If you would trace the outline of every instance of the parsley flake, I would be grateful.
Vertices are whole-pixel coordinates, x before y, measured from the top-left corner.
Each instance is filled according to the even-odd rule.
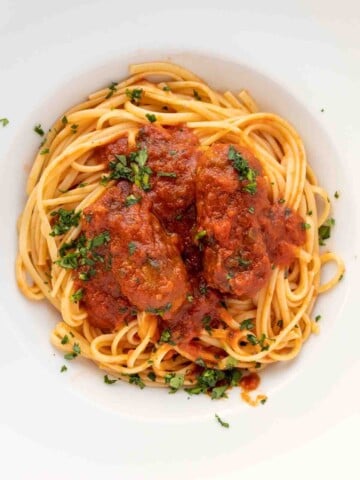
[[[9,123],[9,120],[6,118],[2,118],[1,117],[0,122],[2,125],[2,127],[6,127]]]
[[[225,428],[229,428],[230,427],[229,423],[224,421],[220,418],[218,414],[215,414],[215,417],[220,425]]]
[[[38,134],[41,136],[44,136],[45,133],[42,127],[41,128],[41,124],[38,124],[34,126],[33,130]]]
[[[146,113],[148,114],[145,115],[147,119],[148,119],[150,123],[152,123],[156,122],[157,118],[155,114]]]
[[[109,91],[105,97],[105,99],[109,99],[117,90],[117,82],[111,82],[110,86],[108,87]]]
[[[118,380],[114,379],[111,379],[107,376],[109,375],[104,375],[104,383],[108,384],[111,385],[109,384],[113,384]]]
[[[142,389],[146,386],[145,385],[140,376],[138,375],[140,374],[133,374],[129,375],[129,383],[132,384],[136,385],[141,389]]]

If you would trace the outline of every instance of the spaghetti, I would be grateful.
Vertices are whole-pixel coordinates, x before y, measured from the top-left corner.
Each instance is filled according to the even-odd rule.
[[[192,73],[172,63],[147,63],[130,66],[131,77],[90,95],[86,101],[72,108],[55,122],[35,159],[27,184],[28,200],[19,222],[19,253],[16,266],[17,283],[24,295],[31,300],[47,299],[60,313],[63,319],[55,327],[50,341],[70,359],[80,355],[91,360],[107,372],[140,385],[169,386],[172,392],[183,386],[192,393],[212,392],[212,398],[221,398],[228,387],[239,383],[243,371],[256,372],[271,363],[295,359],[309,335],[318,330],[311,314],[317,296],[335,286],[344,273],[344,263],[334,252],[319,252],[319,227],[329,224],[330,204],[327,193],[320,186],[306,159],[303,143],[294,128],[277,115],[260,111],[254,100],[245,89],[236,96],[229,91],[218,93]],[[247,168],[238,174],[247,188],[255,175],[263,184],[266,200],[270,205],[278,205],[303,221],[303,242],[294,245],[292,258],[288,263],[274,262],[266,280],[256,292],[239,291],[228,272],[228,292],[223,287],[217,322],[202,320],[201,327],[189,341],[169,341],[166,308],[138,308],[109,328],[91,320],[91,313],[82,299],[81,276],[86,281],[83,265],[104,261],[113,237],[110,223],[101,231],[94,230],[91,239],[83,217],[105,204],[107,196],[119,195],[117,180],[127,188],[123,200],[142,215],[142,204],[152,200],[137,201],[140,196],[152,198],[150,188],[154,171],[153,166],[136,177],[145,164],[139,152],[151,152],[151,135],[177,135],[182,128],[188,133],[188,146],[195,137],[193,149],[204,157],[211,152],[219,159],[224,152],[224,163],[241,158]],[[204,259],[219,254],[219,245],[213,247],[200,239],[217,225],[203,218],[203,227],[197,226],[195,247],[205,248]],[[336,274],[325,285],[320,283],[321,268],[328,262],[336,263]],[[119,164],[106,161],[113,145],[120,147],[114,154]],[[206,205],[209,200],[206,188],[196,190]],[[177,177],[174,172],[156,172],[168,181]],[[124,266],[124,255],[118,254],[115,261],[121,271]],[[211,263],[206,276],[216,282]],[[239,259],[244,272],[251,260]],[[146,213],[154,225],[158,222],[152,213]],[[124,308],[130,306],[131,288]],[[188,301],[197,301],[196,296],[187,294]],[[126,141],[126,149],[120,152],[122,140]],[[236,171],[232,168],[229,179],[233,180]],[[65,265],[64,257],[76,263]],[[197,202],[198,217],[203,215]],[[119,178],[113,173],[122,168]],[[200,176],[208,173],[200,168]],[[142,150],[136,150],[142,142]]]

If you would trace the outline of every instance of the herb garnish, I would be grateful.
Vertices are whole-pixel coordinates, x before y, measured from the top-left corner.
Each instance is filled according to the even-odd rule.
[[[73,347],[72,352],[65,354],[64,357],[67,360],[72,360],[76,358],[81,352],[81,351],[80,347],[78,343],[74,343]]]
[[[105,97],[105,99],[109,99],[117,90],[117,82],[111,82],[110,86],[108,87],[109,89],[109,91]]]
[[[81,210],[75,213],[75,210],[68,210],[61,208],[60,209],[51,213],[51,217],[57,217],[56,221],[52,227],[52,231],[50,232],[50,236],[57,236],[62,235],[70,230],[71,227],[75,227],[79,225],[80,218],[81,214]]]
[[[234,169],[238,171],[240,180],[242,181],[246,180],[249,182],[241,189],[253,195],[256,193],[257,189],[256,177],[257,175],[256,171],[250,167],[248,162],[231,144],[228,151],[228,159],[232,162]]]
[[[107,376],[109,375],[104,375],[104,383],[109,384],[113,384],[118,380],[114,379],[111,379]]]
[[[63,345],[69,343],[69,339],[68,335],[65,334],[61,340],[61,344]]]
[[[165,177],[176,178],[177,176],[178,175],[174,172],[167,172],[159,171],[158,173],[157,171],[157,176],[161,177]]]
[[[136,196],[132,194],[130,194],[130,195],[126,197],[125,204],[125,206],[130,206],[136,204],[140,202],[142,198],[141,196]]]
[[[62,365],[61,369],[60,370],[61,373],[65,372],[66,370],[67,372],[67,366],[66,365]]]
[[[184,389],[187,393],[197,395],[201,393],[207,393],[211,394],[212,399],[217,399],[225,396],[225,391],[231,386],[237,386],[242,376],[242,372],[237,368],[230,368],[224,371],[216,369],[205,369],[197,378],[197,384],[189,388]],[[214,394],[213,392],[213,388],[217,388]],[[196,363],[199,364],[199,358]],[[227,388],[218,388],[224,386]]]
[[[41,126],[41,124],[36,124],[38,125],[35,125],[33,129],[35,132],[41,136],[44,136],[45,133]]]
[[[66,116],[63,116],[61,120],[62,124],[65,125],[68,123],[68,120]]]
[[[334,196],[337,200],[340,196],[340,193],[337,191],[335,191]]]
[[[109,167],[111,171],[110,175],[102,177],[101,182],[104,186],[109,180],[117,180],[122,178],[134,183],[145,191],[150,190],[150,186],[149,182],[152,171],[146,164],[148,157],[146,149],[142,149],[136,152],[131,152],[128,156],[122,155],[115,155],[115,160],[109,163]]]
[[[254,324],[253,322],[254,318],[249,318],[244,320],[243,320],[240,325],[240,330],[250,330],[254,328]]]
[[[210,335],[212,330],[210,323],[211,324],[212,319],[210,315],[205,315],[202,319],[202,323],[204,327],[205,331],[206,330]]]
[[[128,243],[128,251],[130,256],[132,256],[136,250],[137,246],[136,248],[136,243],[131,241],[131,242]]]
[[[142,97],[143,91],[143,89],[139,89],[136,88],[131,90],[130,89],[126,89],[125,93],[133,104],[138,105]]]
[[[9,120],[6,118],[2,118],[1,117],[0,122],[2,125],[2,127],[4,127],[8,125],[9,124]]]
[[[163,88],[163,91],[171,91],[171,88],[167,85],[166,84]]]
[[[334,218],[329,218],[324,224],[320,226],[318,230],[319,238],[319,243],[320,247],[325,245],[325,240],[329,239],[331,235],[331,227],[335,226],[335,222]]]
[[[168,303],[162,307],[156,308],[150,307],[146,309],[146,312],[151,313],[162,316],[165,312],[170,310],[172,306],[172,304],[170,303]],[[165,330],[164,331],[165,333]]]
[[[230,427],[229,423],[224,421],[220,418],[218,414],[215,414],[215,417],[220,425],[225,428],[229,428]]]
[[[159,342],[162,343],[167,343],[171,345],[175,345],[174,340],[173,342],[172,337],[170,329],[164,329],[161,334],[161,336]]]
[[[316,323],[317,322],[321,319],[321,315],[317,315],[315,318]]]
[[[149,122],[153,123],[156,122],[157,118],[155,114],[152,114],[148,113],[145,115],[146,117],[149,121]]]
[[[134,384],[140,387],[140,389],[143,389],[145,386],[144,382],[142,380],[139,375],[140,374],[132,374],[130,375],[129,376],[129,382],[130,384]]]
[[[41,155],[44,155],[49,153],[49,148],[46,148],[41,151],[40,152]]]
[[[311,225],[308,223],[304,222],[301,224],[301,228],[304,230],[307,230],[311,228]]]
[[[207,235],[207,231],[205,230],[200,230],[200,231],[196,233],[195,238],[194,236],[195,241],[198,240],[199,240],[203,238]]]
[[[147,377],[153,382],[155,382],[156,378],[156,374],[152,371],[148,373]]]
[[[194,98],[199,101],[203,100],[202,99],[202,98],[198,92],[198,91],[194,89],[193,92]]]
[[[54,262],[61,267],[67,269],[75,269],[81,266],[90,266],[89,270],[86,272],[80,272],[79,277],[82,280],[87,280],[97,272],[92,268],[97,261],[103,262],[104,258],[93,250],[109,242],[110,240],[110,233],[106,231],[89,240],[83,235],[74,241],[69,243],[65,243],[59,248],[60,258]]]
[[[165,379],[165,383],[169,384],[170,388],[169,394],[170,393],[174,393],[176,392],[183,386],[184,382],[184,375],[172,373],[167,373],[164,378]]]
[[[78,303],[83,297],[83,289],[81,288],[76,291],[76,292],[72,294],[70,298],[71,302],[76,303]]]

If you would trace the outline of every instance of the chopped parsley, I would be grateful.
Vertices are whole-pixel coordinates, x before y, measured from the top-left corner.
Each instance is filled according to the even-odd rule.
[[[122,178],[134,183],[145,191],[150,190],[150,186],[149,182],[152,171],[146,164],[148,157],[146,149],[142,149],[135,152],[131,152],[128,156],[122,155],[114,155],[115,159],[109,163],[110,175],[102,177],[101,182],[104,186],[109,180],[118,180]]]
[[[170,310],[172,306],[172,304],[170,303],[168,303],[162,307],[156,308],[150,307],[146,309],[146,312],[151,313],[162,316],[165,312]]]
[[[126,89],[125,93],[132,103],[136,105],[139,105],[139,103],[142,97],[143,91],[144,90],[140,88],[140,89],[135,88],[133,89]]]
[[[304,230],[307,230],[311,228],[311,225],[308,223],[304,222],[301,224],[301,228]]]
[[[169,394],[170,393],[175,393],[183,386],[184,382],[184,375],[172,373],[167,373],[164,378],[166,384],[169,384],[170,390]]]
[[[177,176],[178,175],[174,172],[167,172],[159,171],[158,173],[157,171],[157,176],[161,177],[165,177],[176,178]]]
[[[38,135],[43,136],[44,136],[45,133],[42,127],[41,128],[41,124],[36,124],[38,125],[35,125],[33,129]]]
[[[149,372],[147,376],[149,379],[150,380],[153,382],[155,382],[156,378],[156,374],[152,371],[150,372]]]
[[[269,345],[264,343],[267,338],[265,334],[263,333],[259,338],[257,337],[253,334],[249,334],[247,335],[247,339],[249,342],[251,344],[255,346],[255,345],[259,345],[261,349],[261,351],[264,351],[268,350],[270,346]],[[270,340],[272,339],[267,339]]]
[[[260,400],[260,402],[263,406],[265,404],[268,398],[266,396]]]
[[[331,235],[331,228],[335,225],[335,221],[333,218],[329,218],[323,225],[319,227],[318,231],[319,237],[319,243],[320,247],[325,245],[325,240],[329,239]]]
[[[75,210],[68,210],[61,208],[60,209],[51,213],[51,217],[56,217],[56,222],[52,226],[52,231],[50,232],[50,236],[57,236],[62,235],[70,230],[71,227],[75,227],[79,225],[80,218],[81,214],[81,210],[75,213]]]
[[[283,319],[282,321],[281,319],[277,321],[277,325],[280,329],[283,328]]]
[[[9,120],[6,118],[2,118],[1,117],[0,122],[2,125],[2,127],[6,127],[9,123]]]
[[[156,122],[157,118],[155,114],[152,114],[148,113],[145,115],[146,117],[149,121],[149,122],[153,123]]]
[[[281,204],[285,203],[285,199],[283,198],[282,198],[278,200],[278,203]]]
[[[237,258],[238,265],[241,267],[247,267],[251,265],[252,263],[252,261],[250,260],[248,260],[240,256],[239,256],[235,258]]]
[[[97,272],[92,268],[97,261],[103,262],[104,261],[103,257],[94,250],[110,241],[110,233],[106,231],[89,240],[83,235],[72,242],[63,244],[59,250],[60,258],[54,262],[61,267],[67,269],[75,269],[81,266],[86,266],[90,267],[88,271],[84,272],[80,272],[79,277],[82,280],[87,280]]]
[[[255,212],[255,208],[252,206],[248,208],[248,212],[252,214],[256,213]]]
[[[242,321],[240,325],[240,330],[250,330],[254,328],[254,324],[253,322],[254,318],[250,318]]]
[[[211,399],[217,399],[225,396],[225,391],[231,386],[237,386],[242,376],[242,372],[236,368],[230,368],[224,371],[216,369],[204,369],[202,373],[197,378],[197,382],[194,386],[185,389],[187,393],[195,395],[202,393],[206,393],[211,394]],[[202,364],[202,359],[197,359],[196,363],[199,365],[199,360]],[[216,388],[215,392],[213,393],[214,388]]]
[[[142,198],[141,196],[135,196],[134,194],[130,194],[132,195],[127,196],[125,202],[125,206],[130,206],[136,204],[140,202]]]
[[[214,387],[211,392],[211,399],[215,399],[226,398],[228,397],[226,393],[225,393],[228,388],[228,385],[225,384],[218,387]]]
[[[174,341],[173,343],[171,332],[170,329],[164,329],[161,334],[161,336],[159,342],[162,343],[167,343],[171,345],[175,345]]]
[[[335,191],[334,196],[337,200],[340,196],[340,193],[337,191]]]
[[[204,360],[203,359],[199,357],[199,359],[198,357],[195,361],[195,363],[198,365],[204,368],[206,368],[206,364]]]
[[[111,379],[107,376],[109,375],[104,375],[104,383],[108,384],[111,385],[109,384],[113,384],[118,380],[114,379]]]
[[[142,380],[139,375],[140,374],[133,374],[129,375],[129,383],[132,384],[139,386],[140,389],[143,389],[145,386],[144,382]]]
[[[311,211],[310,209],[307,213],[307,215],[311,216],[313,213],[312,209]]]
[[[238,360],[230,356],[226,359],[226,368],[230,368],[230,369],[235,367],[237,365],[238,361]]]
[[[212,330],[211,326],[211,323],[212,319],[210,315],[205,315],[202,319],[202,323],[204,327],[205,331],[206,330],[210,335]]]
[[[218,422],[221,426],[225,428],[229,428],[230,427],[229,423],[224,421],[220,418],[218,414],[215,414],[215,417]]]
[[[167,85],[166,84],[163,88],[163,91],[171,91],[171,88]]]
[[[69,339],[68,335],[64,335],[64,336],[61,340],[61,344],[63,345],[69,343]]]
[[[80,356],[81,351],[80,347],[78,343],[74,343],[73,347],[72,352],[65,354],[64,357],[67,360],[71,360],[75,359],[79,354]]]
[[[62,365],[61,369],[60,370],[61,373],[65,372],[66,370],[67,372],[67,366],[66,365]]]
[[[228,158],[232,163],[234,168],[239,174],[239,179],[242,181],[246,180],[249,182],[241,189],[253,195],[257,192],[257,184],[256,180],[257,172],[249,166],[248,162],[231,144],[228,151]]]
[[[201,231],[197,232],[194,238],[195,240],[199,240],[204,238],[207,234],[207,231],[205,230],[199,230]]]
[[[193,92],[194,98],[199,101],[203,100],[202,99],[202,98],[198,92],[198,91],[194,89]]]
[[[40,152],[41,155],[44,155],[49,153],[49,148],[46,148],[41,151]]]
[[[117,82],[111,82],[110,86],[108,87],[109,91],[106,96],[105,99],[109,99],[117,90]]]
[[[317,315],[315,318],[316,323],[317,322],[321,319],[321,315]]]
[[[137,246],[136,248],[136,243],[134,242],[130,242],[129,241],[128,246],[129,255],[132,256],[136,250]]]
[[[83,289],[81,288],[76,291],[76,292],[72,294],[70,298],[71,302],[76,303],[78,303],[83,297]]]
[[[63,116],[61,120],[62,124],[65,125],[68,123],[68,120],[66,116]]]
[[[78,126],[80,125],[76,124],[72,124],[70,128],[73,134],[76,134],[77,132]]]

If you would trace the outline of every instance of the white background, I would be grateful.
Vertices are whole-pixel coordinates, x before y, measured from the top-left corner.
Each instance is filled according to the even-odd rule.
[[[1,379],[0,400],[0,477],[8,479],[62,479],[121,478],[125,479],[200,478],[297,478],[335,475],[353,479],[359,478],[358,459],[360,422],[359,415],[359,313],[354,285],[344,312],[347,320],[346,328],[335,328],[332,348],[336,361],[320,358],[313,369],[318,373],[313,386],[304,371],[291,384],[291,396],[277,398],[267,411],[250,409],[248,415],[254,423],[254,431],[247,444],[242,437],[241,422],[232,421],[229,431],[201,422],[186,422],[176,426],[120,420],[114,415],[105,415],[92,404],[63,391],[61,381],[40,370],[18,339],[15,330],[4,324],[1,329],[0,370]],[[13,160],[7,152],[18,130],[38,103],[57,87],[88,66],[132,48],[177,46],[207,48],[210,52],[236,52],[240,60],[259,69],[285,85],[315,114],[343,155],[349,183],[356,192],[360,145],[359,129],[360,41],[360,8],[357,1],[210,1],[187,2],[136,1],[8,1],[0,0],[0,117],[8,117],[11,123],[0,131],[0,161],[11,165]],[[348,222],[358,221],[359,197],[359,191],[354,196],[354,211],[349,211]],[[3,275],[0,267],[0,286],[14,280]],[[325,376],[327,386],[334,377],[334,386],[321,390],[321,384]],[[308,408],[298,408],[299,397]],[[7,225],[2,225],[2,235],[7,236]],[[6,252],[1,251],[0,263],[5,261]],[[30,135],[33,124],[41,120],[35,118],[29,125]],[[2,175],[0,183],[2,189],[7,179]],[[0,296],[0,319],[3,317]],[[219,456],[214,454],[218,445]]]

